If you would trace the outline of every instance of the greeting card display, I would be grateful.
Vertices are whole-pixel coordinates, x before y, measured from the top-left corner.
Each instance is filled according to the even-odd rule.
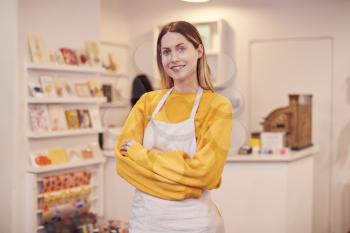
[[[66,189],[73,188],[90,184],[91,175],[91,171],[87,170],[82,170],[84,171],[79,171],[66,173],[59,175],[55,175],[47,176],[43,177],[42,185],[40,188],[40,193],[44,193],[58,191]]]
[[[88,83],[75,83],[75,91],[77,95],[77,96],[82,97],[89,97],[90,95],[90,91]]]
[[[34,79],[36,80],[30,80],[28,83],[28,85],[30,96],[35,97],[43,97],[44,95],[43,88],[42,88],[40,83],[38,79]]]
[[[29,105],[29,115],[31,124],[31,128],[33,132],[45,132],[49,131],[50,127],[49,125],[49,121],[47,107],[44,105]]]
[[[80,127],[81,128],[91,128],[92,126],[91,118],[90,117],[89,110],[85,109],[79,109],[78,111],[77,109],[79,121]]]
[[[88,83],[88,84],[90,91],[90,95],[93,96],[99,97],[103,96],[102,89],[102,85],[100,81],[96,80],[90,80]]]
[[[63,106],[61,105],[48,105],[48,113],[50,121],[51,130],[54,131],[59,131],[66,130],[67,128],[67,123]]]
[[[98,108],[92,108],[89,110],[92,123],[92,127],[98,129],[102,128],[101,127],[101,120],[99,110]]]
[[[112,94],[113,89],[111,84],[103,84],[102,87],[103,97],[104,95],[107,99],[108,104],[109,103],[113,101],[112,100],[113,92]]]
[[[79,50],[75,50],[78,61],[78,64],[81,65],[90,65],[89,63],[89,59],[87,51],[82,49],[77,49]]]
[[[89,58],[90,61],[93,66],[98,66],[99,68],[101,64],[100,51],[100,46],[98,42],[94,41],[91,41],[86,43],[86,46]]]
[[[30,156],[31,165],[34,167],[40,167],[45,166],[53,164],[52,163],[51,159],[49,159],[47,151],[42,151],[40,152],[32,153]]]
[[[74,50],[73,49],[65,48],[60,48],[61,53],[62,53],[65,64],[72,65],[77,65],[79,64],[78,59]]]
[[[34,63],[47,63],[49,60],[47,51],[43,41],[41,37],[38,35],[34,33],[30,33],[29,35],[28,33],[28,42],[31,59]]]
[[[63,164],[68,162],[68,157],[65,150],[62,148],[53,148],[48,150],[48,158],[51,160],[53,164]]]
[[[58,50],[53,50],[49,51],[49,60],[51,63],[60,64],[60,65],[64,64],[64,59],[62,53]]]
[[[56,91],[54,82],[54,78],[50,76],[40,76],[40,79],[41,85],[43,89],[44,94],[49,97],[56,97]]]
[[[73,109],[75,110],[66,110],[65,112],[67,123],[69,129],[76,129],[80,128],[79,118],[78,115],[77,110]]]

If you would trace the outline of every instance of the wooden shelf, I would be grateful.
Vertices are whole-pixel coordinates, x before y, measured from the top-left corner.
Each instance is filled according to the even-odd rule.
[[[29,97],[27,102],[33,104],[46,104],[55,103],[75,103],[84,104],[84,103],[88,104],[92,103],[93,104],[102,104],[106,102],[107,101],[106,97]]]
[[[103,158],[94,159],[83,161],[71,163],[55,165],[50,165],[43,167],[36,168],[34,167],[30,167],[26,170],[30,173],[34,173],[37,174],[50,172],[55,171],[68,170],[68,169],[84,167],[94,165],[103,163],[106,161],[105,158],[101,157]]]
[[[80,135],[84,135],[95,134],[103,132],[103,129],[71,129],[71,130],[47,132],[31,132],[28,134],[28,138],[37,139],[47,138],[62,137],[66,137]]]

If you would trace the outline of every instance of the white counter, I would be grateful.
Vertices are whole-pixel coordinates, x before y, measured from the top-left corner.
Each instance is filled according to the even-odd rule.
[[[223,216],[227,233],[258,233],[262,232],[275,233],[312,233],[313,173],[313,154],[317,153],[318,148],[314,146],[312,147],[298,151],[292,151],[287,155],[255,155],[229,156],[226,164],[224,170],[221,187],[217,190],[213,190],[213,198]]]

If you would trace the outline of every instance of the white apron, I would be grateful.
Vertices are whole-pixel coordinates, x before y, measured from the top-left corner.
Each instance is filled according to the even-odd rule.
[[[130,233],[224,233],[224,227],[222,219],[215,205],[211,199],[209,190],[204,191],[201,197],[197,199],[192,198],[181,201],[171,201],[158,198],[147,194],[136,189],[132,207],[132,216],[130,222]],[[170,89],[163,97],[158,104],[152,115],[150,121],[145,130],[143,144],[145,148],[159,151],[180,150],[185,152],[192,156],[196,151],[195,122],[195,115],[203,92],[202,88],[199,87],[190,117],[187,119],[178,123],[168,123],[155,120],[155,117],[163,105],[173,89]]]

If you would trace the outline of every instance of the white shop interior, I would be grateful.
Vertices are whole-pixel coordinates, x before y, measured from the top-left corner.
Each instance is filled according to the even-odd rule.
[[[213,192],[213,197],[223,217],[227,233],[255,233],[259,232],[282,233],[350,233],[350,156],[350,72],[350,0],[338,0],[279,1],[273,0],[211,0],[207,2],[196,3],[177,0],[77,0],[73,1],[17,0],[2,0],[1,5],[1,78],[2,82],[0,94],[1,108],[1,193],[0,232],[23,233],[46,232],[38,217],[43,214],[38,199],[53,198],[42,193],[46,177],[79,171],[77,176],[88,176],[91,182],[86,189],[82,188],[77,195],[85,192],[91,196],[89,206],[101,221],[116,220],[129,221],[134,188],[118,176],[115,169],[113,143],[130,109],[131,87],[134,76],[142,73],[147,75],[155,88],[160,88],[155,57],[155,40],[161,26],[171,21],[184,20],[201,27],[206,38],[208,60],[215,78],[216,90],[230,99],[234,105],[233,130],[233,140],[223,173],[221,187]],[[284,155],[239,155],[238,149],[248,142],[252,132],[261,131],[264,118],[275,109],[288,106],[288,94],[312,94],[312,145],[299,150],[292,150]],[[101,66],[93,66],[37,63],[32,60],[29,49],[28,35],[34,34],[40,37],[48,51],[70,48],[76,50],[84,50],[89,42],[98,42],[101,53],[112,51],[115,56],[116,72],[109,72]],[[32,132],[30,124],[30,109],[34,106],[53,106],[58,108],[88,110],[93,124],[85,128],[69,129],[60,131]],[[102,83],[112,91],[110,102],[104,95],[89,96],[83,86],[79,96],[38,98],[30,94],[30,85],[43,76],[49,76],[61,82],[90,83]],[[34,166],[32,153],[52,148],[88,148],[87,158],[93,154],[92,158],[45,166]],[[104,138],[104,146],[100,147],[101,134]]]

